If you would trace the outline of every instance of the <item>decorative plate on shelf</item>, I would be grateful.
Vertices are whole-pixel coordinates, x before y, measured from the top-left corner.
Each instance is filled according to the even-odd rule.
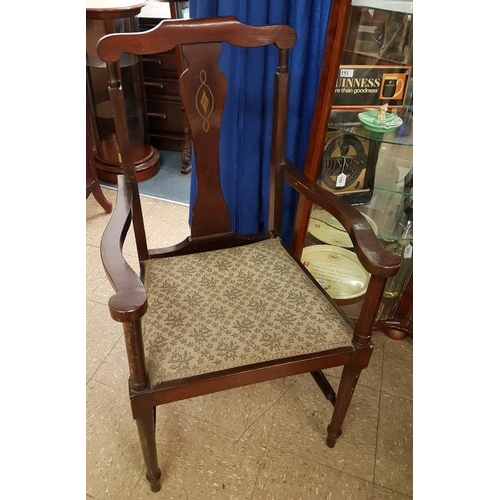
[[[302,253],[301,262],[306,267],[316,280],[333,299],[352,299],[362,296],[366,291],[370,276],[363,267],[356,255],[352,252],[343,248],[329,245],[313,245],[304,248]]]
[[[345,248],[353,248],[353,243],[347,232],[337,219],[324,210],[319,208],[315,208],[311,212],[308,228],[308,232],[317,239],[325,243]],[[375,222],[368,216],[360,211],[360,213],[364,216],[376,235],[378,234],[378,228]]]
[[[396,129],[401,126],[403,122],[401,118],[391,113],[385,113],[385,120],[378,120],[377,116],[379,112],[378,110],[367,110],[360,113],[358,113],[358,117],[363,127],[370,131],[382,133],[392,131]]]

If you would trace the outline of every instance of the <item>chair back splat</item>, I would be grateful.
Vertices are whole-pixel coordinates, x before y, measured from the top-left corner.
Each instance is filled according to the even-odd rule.
[[[123,173],[119,175],[116,204],[101,241],[102,262],[115,292],[108,301],[112,319],[122,323],[129,367],[129,396],[146,467],[146,477],[152,490],[157,492],[161,486],[161,471],[169,464],[159,464],[156,445],[156,407],[171,402],[293,375],[310,373],[334,409],[327,431],[327,444],[332,447],[341,433],[342,424],[360,373],[368,365],[372,350],[371,332],[386,280],[397,273],[401,260],[384,250],[364,217],[345,201],[307,179],[285,155],[285,145],[289,81],[288,56],[296,41],[295,31],[286,25],[248,26],[231,17],[189,20],[166,20],[147,32],[105,35],[97,44],[97,54],[108,66],[109,89]],[[197,195],[192,207],[191,235],[174,246],[149,248],[134,167],[134,141],[127,111],[130,107],[122,85],[121,58],[161,53],[171,50],[177,45],[181,46],[185,69],[179,80],[180,94],[187,118],[196,163]],[[248,49],[274,44],[279,52],[274,84],[273,121],[269,161],[270,202],[267,231],[243,236],[232,231],[230,212],[221,187],[219,139],[229,77],[217,67],[223,42]],[[283,244],[280,239],[284,181],[288,182],[297,192],[330,213],[342,224],[353,242],[355,253],[371,277],[359,322],[354,325],[299,261]],[[132,221],[141,273],[137,275],[121,250]],[[322,370],[344,366],[337,395]]]
[[[275,44],[279,50],[279,65],[276,73],[271,165],[269,230],[279,234],[281,230],[282,180],[280,169],[284,161],[288,92],[288,50],[294,46],[296,39],[295,31],[286,25],[253,27],[242,24],[233,17],[220,17],[208,23],[204,20],[185,20],[181,22],[166,20],[147,32],[128,34],[107,35],[99,44],[99,54],[102,59],[115,64],[110,64],[110,91],[116,94],[117,108],[121,109],[119,116],[120,128],[125,130],[127,121],[125,104],[117,102],[123,97],[118,76],[120,72],[118,62],[123,53],[146,55],[170,50],[177,45],[181,46],[186,68],[179,80],[180,94],[188,121],[196,160],[198,188],[196,199],[192,207],[191,238],[230,233],[231,227],[227,205],[222,193],[219,168],[219,138],[227,85],[226,77],[218,66],[222,42],[249,48]],[[124,152],[130,145],[119,145],[124,163],[124,173],[133,181],[133,165],[127,165]],[[137,222],[141,226],[142,214]]]

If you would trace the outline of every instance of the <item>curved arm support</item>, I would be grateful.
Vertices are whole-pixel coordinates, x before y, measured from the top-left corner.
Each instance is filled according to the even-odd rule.
[[[401,258],[383,248],[369,224],[360,212],[340,197],[322,188],[305,176],[288,158],[282,168],[282,172],[284,177],[294,189],[335,217],[343,226],[352,240],[356,254],[363,266],[371,275],[386,278],[396,275],[401,263]]]
[[[147,299],[144,286],[139,277],[125,260],[122,251],[123,243],[131,222],[132,193],[123,175],[119,175],[117,197],[115,209],[103,234],[101,242],[101,256],[105,271],[116,293],[109,300],[110,313],[113,319],[120,322],[132,322],[143,316],[147,309]]]

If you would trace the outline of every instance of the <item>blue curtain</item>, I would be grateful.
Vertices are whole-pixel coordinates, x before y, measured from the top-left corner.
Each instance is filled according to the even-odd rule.
[[[266,230],[269,195],[269,152],[272,123],[272,107],[273,77],[277,67],[277,51],[274,46],[247,50],[224,44],[219,67],[230,76],[221,133],[220,154],[221,182],[224,195],[229,206],[232,228],[236,232],[247,234]],[[289,67],[291,84],[290,91],[286,155],[302,170],[304,165],[321,66],[329,14],[332,0],[190,0],[190,18],[196,18],[233,15],[242,22],[249,25],[288,24],[297,31],[297,43],[290,53]],[[293,215],[298,196],[291,187],[285,183],[282,239],[290,243],[293,225]],[[191,190],[191,203],[196,195],[196,161],[194,157]],[[255,106],[264,97],[264,106]]]

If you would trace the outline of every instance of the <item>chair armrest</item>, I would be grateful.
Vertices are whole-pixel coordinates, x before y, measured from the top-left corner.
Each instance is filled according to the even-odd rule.
[[[367,221],[360,212],[340,197],[322,188],[314,182],[309,179],[287,158],[285,163],[282,167],[283,176],[294,189],[335,217],[345,229],[353,242],[355,253],[366,270],[371,274],[383,278],[387,278],[395,275],[401,264],[400,257],[384,249]]]
[[[101,240],[101,256],[105,271],[112,286],[116,293],[108,301],[111,316],[115,321],[126,322],[134,321],[143,316],[147,309],[147,299],[144,286],[139,277],[130,266],[125,259],[122,252],[123,243],[131,222],[132,193],[123,176],[119,175],[117,197],[115,207]]]

